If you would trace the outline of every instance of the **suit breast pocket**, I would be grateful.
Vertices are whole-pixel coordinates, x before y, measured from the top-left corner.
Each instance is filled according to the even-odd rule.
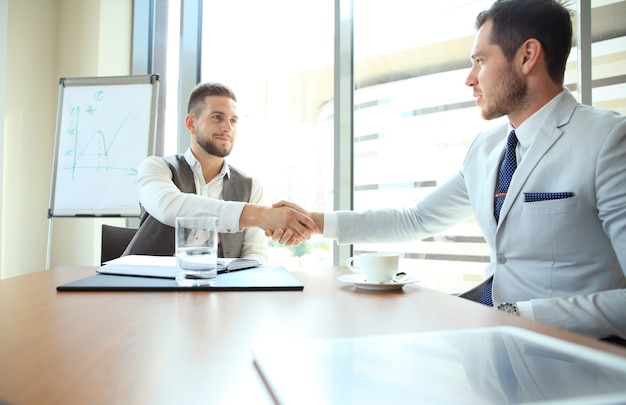
[[[521,214],[516,220],[513,228],[520,237],[519,245],[525,247],[526,251],[533,259],[551,262],[563,262],[576,255],[584,244],[586,225],[580,223],[580,199],[578,195],[568,198],[522,203]]]
[[[573,196],[564,198],[541,200],[542,201],[524,202],[522,205],[522,215],[529,214],[537,215],[538,214],[554,214],[563,213],[571,211],[577,211],[579,200],[578,196],[574,195]]]

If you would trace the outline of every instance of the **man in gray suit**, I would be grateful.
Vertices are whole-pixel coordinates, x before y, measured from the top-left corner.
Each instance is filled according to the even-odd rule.
[[[626,339],[626,133],[626,118],[616,113],[579,104],[563,85],[565,66],[571,47],[572,27],[569,11],[556,0],[499,0],[476,18],[477,31],[471,55],[472,65],[466,84],[471,88],[484,118],[491,119],[506,115],[510,123],[482,132],[474,141],[459,172],[413,207],[403,210],[381,209],[358,212],[310,213],[325,236],[341,243],[402,242],[420,239],[439,232],[475,216],[491,250],[484,283],[463,296],[511,313],[597,338],[615,336]],[[499,190],[499,174],[509,135],[513,129],[516,139],[510,148],[515,169],[507,189]],[[273,239],[291,244],[289,230],[275,229]],[[285,205],[307,212],[291,202],[280,202]]]

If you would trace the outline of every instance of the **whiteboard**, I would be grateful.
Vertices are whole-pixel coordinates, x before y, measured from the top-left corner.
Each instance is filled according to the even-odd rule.
[[[59,95],[49,211],[47,216],[113,216],[132,217],[139,216],[139,198],[137,184],[137,170],[140,163],[148,156],[154,153],[158,91],[158,75],[85,78],[61,78],[59,85]]]

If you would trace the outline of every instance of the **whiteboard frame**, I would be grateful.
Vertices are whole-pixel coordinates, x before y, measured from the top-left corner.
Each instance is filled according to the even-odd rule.
[[[107,211],[96,209],[89,210],[85,209],[60,209],[55,207],[58,167],[64,104],[64,92],[66,87],[95,86],[125,85],[148,84],[152,85],[149,131],[147,144],[146,157],[153,155],[155,151],[159,77],[156,73],[151,75],[125,76],[61,78],[59,82],[59,92],[57,118],[51,182],[50,201],[48,212],[48,218],[57,217],[140,217],[139,200],[135,208],[124,209],[120,208]]]

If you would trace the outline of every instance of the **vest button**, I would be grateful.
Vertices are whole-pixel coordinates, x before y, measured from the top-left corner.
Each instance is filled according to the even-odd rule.
[[[507,261],[506,257],[502,255],[498,255],[497,258],[497,263],[499,264],[503,264]]]

